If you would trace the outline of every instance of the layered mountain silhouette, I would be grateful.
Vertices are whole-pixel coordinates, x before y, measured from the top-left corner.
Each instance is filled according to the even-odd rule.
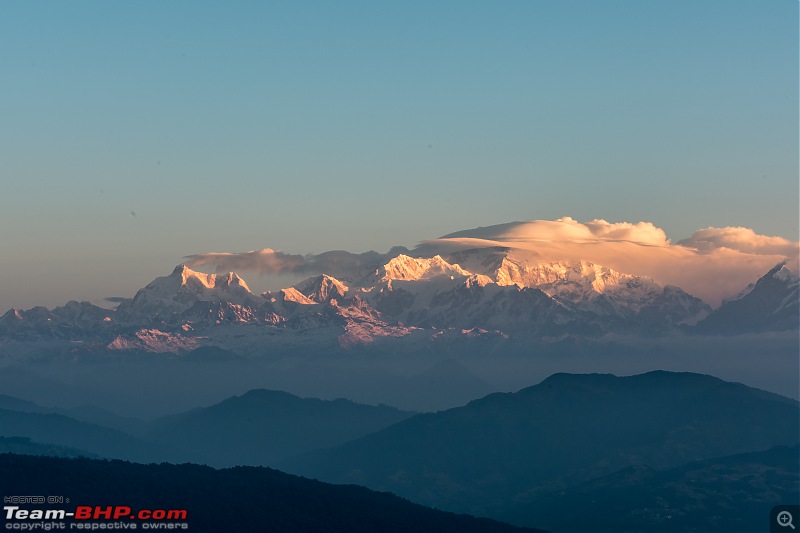
[[[180,451],[182,459],[217,466],[254,465],[271,465],[296,453],[337,445],[374,432],[403,420],[414,414],[386,406],[371,406],[354,403],[348,400],[325,401],[317,399],[303,399],[285,392],[260,389],[252,390],[241,396],[233,397],[212,406],[157,420],[146,436],[150,440]]]
[[[93,406],[86,406],[67,409],[55,407],[45,407],[32,402],[0,393],[0,409],[27,413],[50,414],[62,415],[79,421],[110,428],[133,434],[143,431],[146,425],[143,421],[134,418],[122,417],[109,410]]]
[[[494,393],[445,412],[414,414],[379,405],[377,408],[344,401],[304,399],[279,391],[253,390],[210,406],[141,424],[136,436],[57,414],[33,412],[47,409],[13,397],[0,397],[0,451],[69,457],[82,455],[150,461],[189,461],[214,465],[271,464],[291,473],[336,483],[357,484],[409,498],[410,501],[457,513],[485,516],[527,527],[544,527],[555,531],[749,531],[758,528],[771,507],[797,498],[800,404],[796,400],[705,375],[659,371],[622,378],[610,374],[555,374],[538,384],[513,393]],[[159,472],[124,463],[52,463],[59,473],[64,464],[112,477],[135,492],[119,492],[120,496],[152,491],[152,476],[174,476],[176,494],[179,486],[229,487],[267,481],[255,481],[263,470],[236,469],[223,471],[162,465]],[[303,510],[296,503],[304,498],[317,498],[317,485],[295,492],[296,500],[284,503],[295,517],[317,511]],[[88,480],[85,493],[91,504],[103,504]],[[186,506],[205,500],[187,496]],[[418,531],[406,523],[397,530]],[[166,494],[159,500],[180,503]],[[285,522],[301,529],[301,522]]]
[[[496,393],[458,408],[436,413],[418,415],[384,430],[336,448],[300,455],[279,465],[289,471],[337,483],[358,483],[380,490],[388,490],[419,502],[450,510],[487,515],[506,520],[518,520],[533,503],[544,497],[636,465],[658,470],[671,469],[691,462],[797,443],[800,432],[800,411],[797,401],[700,374],[653,372],[632,377],[556,374],[538,385],[513,393]]]
[[[171,520],[169,524],[186,523],[191,531],[213,533],[222,531],[259,532],[317,531],[350,533],[397,532],[531,532],[540,530],[513,526],[492,520],[444,512],[417,505],[390,494],[374,492],[362,487],[331,485],[290,475],[266,468],[244,467],[220,470],[198,465],[138,464],[123,462],[0,454],[0,489],[5,494],[61,495],[68,490],[71,505],[126,505],[136,510],[168,507],[187,511],[186,520]]]
[[[96,454],[84,450],[51,444],[45,444],[33,441],[27,437],[4,437],[0,436],[0,454],[13,454],[75,458],[81,457],[86,458],[99,458]]]
[[[46,414],[0,409],[0,436],[27,438],[34,442],[86,451],[91,455],[106,457],[121,458],[140,461],[150,461],[170,459],[175,456],[168,448],[140,439],[118,430],[81,421],[59,414]]]
[[[700,531],[732,533],[766,530],[771,506],[800,500],[799,458],[800,448],[780,446],[763,451],[740,454],[696,462],[666,470],[657,470],[644,466],[633,466],[571,488],[546,495],[516,510],[513,521],[527,523],[532,520],[553,531],[607,532],[612,531]]]
[[[0,415],[0,435],[55,447],[87,452],[88,456],[146,461],[164,460],[175,461],[189,461],[217,466],[254,465],[270,465],[301,452],[338,445],[385,428],[414,414],[386,406],[369,406],[342,399],[331,401],[299,397],[280,391],[257,389],[210,406],[148,422],[126,418],[130,432],[83,421],[57,412],[82,414],[93,409],[55,410],[9,396],[0,396]],[[109,414],[105,417],[112,423],[121,420]]]

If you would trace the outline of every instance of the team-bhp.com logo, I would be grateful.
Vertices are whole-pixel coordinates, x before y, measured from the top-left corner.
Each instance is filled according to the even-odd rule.
[[[144,529],[188,529],[188,525],[185,521],[188,517],[188,511],[184,509],[145,509],[135,510],[128,506],[77,506],[73,512],[63,509],[27,509],[14,505],[3,506],[6,522],[5,528],[11,530],[31,531],[36,530],[83,529]],[[69,524],[65,523],[69,519]]]
[[[124,506],[105,507],[95,506],[77,506],[74,517],[77,520],[98,519],[110,519],[114,520],[125,518],[143,520],[187,520],[188,511],[184,509],[177,509],[167,510],[160,509],[152,510],[146,509],[137,511],[135,514],[130,507]]]

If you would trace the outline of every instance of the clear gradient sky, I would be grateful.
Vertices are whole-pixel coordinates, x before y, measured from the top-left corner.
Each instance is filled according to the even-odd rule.
[[[798,240],[798,2],[794,0],[619,0],[243,2],[239,1],[104,2],[19,2],[0,3],[0,309],[129,295],[155,277],[167,274],[184,256],[209,251],[243,251],[268,247],[292,253],[309,253],[335,249],[384,251],[462,229],[517,220],[573,218],[655,223],[675,242],[707,226],[746,226],[760,233]]]

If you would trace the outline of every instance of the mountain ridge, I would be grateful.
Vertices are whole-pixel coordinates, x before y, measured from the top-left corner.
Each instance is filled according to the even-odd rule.
[[[156,278],[112,311],[84,302],[72,302],[52,310],[38,307],[25,311],[13,309],[0,316],[0,337],[24,341],[54,339],[98,342],[111,351],[142,350],[157,353],[184,353],[208,344],[229,347],[217,334],[217,326],[257,326],[291,331],[295,336],[308,334],[309,330],[327,331],[333,345],[343,350],[402,338],[415,343],[426,332],[492,332],[510,339],[557,339],[572,335],[599,338],[610,333],[637,336],[694,334],[735,335],[743,333],[800,329],[799,279],[782,264],[775,267],[737,297],[715,309],[676,286],[662,286],[650,278],[622,273],[590,261],[559,261],[523,260],[501,247],[461,250],[446,256],[414,257],[401,250],[393,257],[381,256],[378,267],[346,282],[328,274],[315,275],[284,289],[255,295],[237,273],[207,274],[179,264],[170,275]],[[242,329],[245,336],[255,333],[255,329]]]
[[[278,465],[285,470],[334,482],[354,482],[382,490],[388,490],[421,502],[443,508],[510,519],[528,501],[631,466],[645,465],[658,470],[673,468],[694,461],[766,449],[776,445],[797,445],[800,432],[800,402],[706,375],[660,371],[625,377],[603,374],[559,374],[513,393],[494,393],[447,411],[417,415],[383,430],[338,447],[297,456]]]
[[[305,479],[265,467],[239,467],[217,470],[210,467],[191,464],[143,464],[82,458],[63,458],[0,454],[0,466],[5,474],[0,479],[0,488],[7,494],[61,494],[67,486],[72,502],[89,502],[93,505],[118,505],[121,501],[135,509],[150,509],[154,503],[188,511],[184,521],[192,531],[209,532],[229,531],[250,532],[324,531],[336,533],[358,533],[423,531],[434,533],[544,532],[538,529],[519,527],[484,518],[455,514],[420,506],[391,494],[377,492],[355,486],[336,486],[314,480]],[[180,526],[180,522],[172,522],[167,525]]]

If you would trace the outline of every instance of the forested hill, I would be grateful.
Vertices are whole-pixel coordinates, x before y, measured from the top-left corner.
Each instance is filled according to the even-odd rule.
[[[540,530],[520,528],[492,520],[445,512],[414,504],[389,493],[376,492],[354,485],[338,486],[294,476],[264,467],[240,467],[218,470],[209,467],[190,464],[176,465],[166,463],[145,465],[130,462],[0,454],[0,492],[6,495],[60,495],[70,499],[70,503],[58,507],[69,510],[78,505],[101,506],[127,506],[134,510],[147,509],[188,509],[186,522],[191,532],[324,532],[328,533],[431,532],[531,532]],[[32,509],[35,505],[20,505]]]

